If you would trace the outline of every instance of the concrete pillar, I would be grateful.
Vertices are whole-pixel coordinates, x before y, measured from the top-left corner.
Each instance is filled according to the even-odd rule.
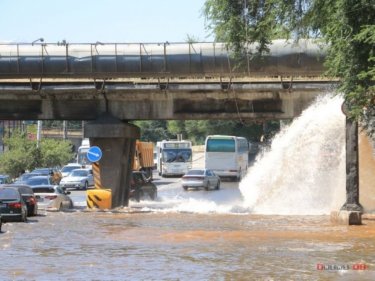
[[[352,211],[358,211],[362,212],[363,209],[359,202],[359,168],[358,145],[358,123],[354,120],[346,118],[346,201],[341,210]]]
[[[119,120],[111,116],[105,115],[94,121],[87,122],[84,127],[84,137],[90,138],[90,146],[98,146],[102,151],[102,157],[99,163],[101,175],[101,181],[103,188],[109,188],[112,192],[112,208],[127,206],[129,199],[129,187],[132,165],[135,149],[135,142],[140,136],[140,129],[136,126]]]
[[[359,202],[359,168],[358,145],[358,123],[354,120],[346,117],[346,201],[339,212],[335,212],[335,211],[331,213],[331,221],[341,224],[350,225],[361,225],[362,215],[363,209]]]

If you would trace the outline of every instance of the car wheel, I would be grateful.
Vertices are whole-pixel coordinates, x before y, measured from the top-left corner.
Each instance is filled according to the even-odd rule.
[[[240,168],[239,174],[237,176],[236,181],[239,182],[241,181],[242,177],[242,172]]]
[[[150,199],[152,200],[156,200],[157,196],[157,191],[156,190],[152,191],[149,195],[150,195]]]
[[[187,186],[183,186],[183,188],[186,192],[188,188]]]
[[[210,186],[210,182],[207,182],[207,185],[205,186],[205,190],[208,191]]]
[[[140,202],[141,196],[141,191],[140,190],[136,190],[135,195],[135,197],[134,197],[137,202]]]
[[[58,211],[62,211],[63,209],[63,204],[61,202],[58,209]]]
[[[218,190],[220,189],[220,181],[218,181],[216,186],[215,189]]]
[[[21,221],[23,222],[27,222],[27,212],[23,213],[22,216]]]
[[[87,190],[88,188],[88,182],[86,181],[84,185],[83,190]]]

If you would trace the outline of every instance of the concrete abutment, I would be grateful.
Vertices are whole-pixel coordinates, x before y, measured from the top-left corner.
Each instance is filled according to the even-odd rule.
[[[140,129],[136,126],[119,120],[109,115],[104,115],[94,121],[91,121],[85,124],[84,131],[84,136],[90,139],[90,146],[98,146],[102,151],[102,157],[99,162],[101,174],[101,183],[104,188],[111,189],[112,193],[112,208],[127,206],[129,201],[129,189],[132,165],[132,163],[134,156],[136,139],[140,139]]]

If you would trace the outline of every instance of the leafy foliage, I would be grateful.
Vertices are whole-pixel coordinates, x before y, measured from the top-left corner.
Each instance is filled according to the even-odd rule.
[[[267,131],[264,131],[262,123],[242,123],[237,120],[188,120],[184,121],[178,120],[173,120],[171,121],[136,121],[133,123],[141,128],[141,139],[144,141],[150,141],[155,142],[170,139],[176,139],[178,134],[182,134],[183,139],[189,139],[196,145],[200,145],[204,144],[206,136],[215,134],[232,135],[243,136],[252,141],[259,141],[263,134],[270,135],[279,130],[279,123],[271,121],[267,122]]]
[[[51,139],[42,139],[38,148],[35,141],[27,138],[26,134],[18,132],[13,132],[12,136],[4,137],[4,144],[9,149],[0,155],[0,171],[3,173],[8,174],[12,177],[17,177],[26,170],[32,170],[37,167],[51,167],[64,165],[73,158],[73,155],[70,142],[68,141]]]
[[[327,43],[328,49],[326,64],[328,70],[327,74],[333,76],[341,78],[341,84],[339,90],[343,92],[350,109],[351,116],[365,122],[373,116],[375,101],[374,85],[375,61],[375,0],[206,0],[204,10],[207,22],[207,27],[213,31],[218,41],[224,41],[238,54],[244,54],[247,44],[258,42],[258,52],[261,56],[267,51],[272,39],[279,38],[292,39],[305,38],[319,38]]]

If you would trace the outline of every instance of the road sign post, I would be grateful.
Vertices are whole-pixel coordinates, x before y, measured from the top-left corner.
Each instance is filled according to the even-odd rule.
[[[96,146],[91,146],[93,147],[90,147],[87,153],[87,156],[88,160],[92,162],[94,164],[92,165],[94,180],[95,188],[97,189],[101,189],[103,188],[101,183],[100,168],[98,161],[100,160],[102,156],[102,152],[100,148]]]
[[[89,161],[95,163],[93,162],[97,162],[101,159],[102,155],[102,152],[100,148],[96,146],[91,146],[87,152],[87,157]]]

